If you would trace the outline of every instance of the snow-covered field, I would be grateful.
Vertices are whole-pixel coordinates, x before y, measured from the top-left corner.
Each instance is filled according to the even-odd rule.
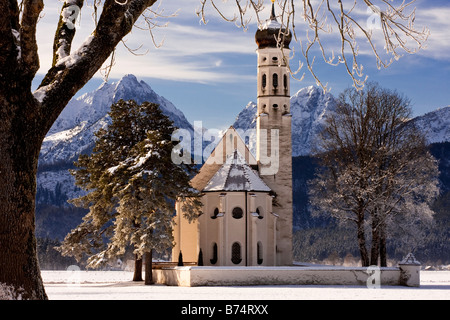
[[[334,299],[345,300],[350,299],[373,300],[403,299],[410,300],[418,299],[423,300],[450,300],[450,271],[421,271],[421,284],[419,288],[383,286],[379,289],[369,289],[364,286],[302,286],[298,285],[286,286],[258,286],[226,287],[174,287],[162,285],[145,286],[142,282],[132,282],[132,272],[120,271],[41,271],[48,297],[52,300],[94,300],[98,299],[105,300],[119,299],[124,300],[211,300],[281,300],[302,299],[323,300]]]

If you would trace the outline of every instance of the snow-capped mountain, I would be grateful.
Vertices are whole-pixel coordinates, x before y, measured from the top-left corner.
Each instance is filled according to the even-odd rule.
[[[444,142],[450,141],[450,104],[449,106],[441,108],[417,117],[411,120],[411,123],[414,123],[421,131],[425,133],[427,140],[429,144]]]
[[[336,100],[331,93],[324,93],[322,89],[314,86],[310,86],[301,89],[294,95],[290,98],[292,119],[292,156],[305,156],[311,154],[315,145],[314,141],[324,126],[326,117],[332,114],[336,110],[337,104]],[[450,141],[450,105],[414,118],[410,120],[410,123],[415,125],[424,133],[429,144]],[[245,108],[238,115],[233,125],[237,129],[247,130],[256,128],[256,119],[257,105],[253,102],[249,102]],[[255,151],[256,135],[254,141],[250,141],[250,150]]]
[[[337,104],[333,95],[329,93],[324,93],[322,89],[317,87],[310,86],[300,90],[294,95],[291,98],[292,130],[292,140],[293,156],[307,155],[311,154],[315,140],[318,134],[323,128],[326,117],[335,111]]]
[[[257,104],[253,102],[249,102],[245,108],[238,114],[235,121],[232,126],[239,132],[239,130],[245,131],[244,135],[248,136],[248,140],[244,140],[248,145],[249,150],[256,156],[256,124]],[[245,139],[244,136],[241,137]]]
[[[108,124],[110,120],[108,113],[111,105],[121,99],[126,100],[132,99],[139,103],[146,101],[153,102],[159,104],[164,114],[168,116],[174,122],[175,126],[193,131],[192,127],[185,117],[183,113],[174,106],[171,102],[155,93],[149,85],[143,81],[139,82],[134,75],[126,75],[120,81],[112,83],[104,83],[97,90],[85,94],[76,99],[72,99],[60,115],[52,127],[44,140],[40,154],[40,164],[57,163],[64,161],[72,161],[77,159],[79,154],[84,152],[92,148],[94,143],[93,138],[93,133]]]
[[[233,122],[233,127],[236,129],[240,129],[244,130],[251,129],[255,129],[256,127],[256,122],[257,104],[251,101],[250,101],[244,109],[238,114],[234,123]]]
[[[104,83],[98,89],[71,100],[56,121],[45,138],[40,153],[38,178],[38,203],[42,201],[39,196],[51,194],[55,198],[58,191],[61,195],[61,203],[78,195],[79,191],[74,185],[74,180],[68,170],[81,153],[87,153],[91,151],[94,145],[94,133],[101,128],[106,127],[110,120],[108,113],[112,104],[122,99],[127,100],[132,99],[139,103],[146,101],[157,103],[165,114],[173,121],[176,126],[193,132],[193,127],[187,120],[182,112],[175,107],[171,102],[154,92],[150,86],[143,81],[138,81],[134,75],[126,75],[119,81],[112,83]]]
[[[312,148],[314,144],[314,140],[318,133],[322,130],[326,116],[334,112],[336,105],[336,101],[332,94],[328,93],[324,93],[322,89],[313,86],[309,86],[300,90],[290,98],[292,119],[292,156],[299,156],[311,154]],[[233,125],[237,129],[247,130],[256,128],[256,116],[257,106],[254,102],[250,102],[238,115]],[[250,148],[253,151],[252,145]]]

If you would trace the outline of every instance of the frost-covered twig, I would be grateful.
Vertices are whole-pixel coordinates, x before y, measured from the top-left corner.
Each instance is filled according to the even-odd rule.
[[[416,11],[412,6],[415,0],[403,1],[395,5],[389,0],[378,0],[374,1],[366,0],[342,1],[318,0],[320,1],[304,0],[296,2],[292,0],[277,0],[279,16],[283,27],[292,32],[293,38],[301,47],[306,66],[315,80],[323,89],[328,90],[317,73],[314,64],[317,52],[325,63],[335,66],[343,64],[354,85],[358,90],[363,88],[368,78],[363,71],[363,67],[358,58],[360,45],[366,41],[374,57],[378,68],[387,68],[394,60],[398,60],[404,52],[411,54],[423,48],[430,33],[428,28],[416,29],[414,24]],[[251,8],[260,26],[260,14],[263,9],[263,1],[259,0],[236,1],[234,14],[227,17],[225,8],[220,6],[217,0],[201,0],[201,6],[196,12],[206,24],[206,10],[208,3],[224,20],[236,23],[240,27],[246,28],[251,19],[246,17],[250,14],[247,9]],[[296,16],[301,16],[306,25],[307,30],[301,30],[305,35],[300,39]],[[384,58],[376,44],[376,40],[383,41],[386,57]],[[333,50],[326,50],[331,47],[337,42],[339,55]],[[293,75],[299,72],[303,63],[299,62],[300,68],[295,71],[291,70]],[[367,16],[358,15],[358,11],[367,12]],[[375,25],[369,23],[371,19],[375,21]],[[280,39],[287,35],[280,33]]]

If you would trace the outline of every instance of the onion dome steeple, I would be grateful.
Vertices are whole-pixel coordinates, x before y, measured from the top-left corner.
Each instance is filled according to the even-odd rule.
[[[293,35],[284,28],[282,28],[281,24],[277,21],[276,17],[274,4],[275,0],[272,0],[272,7],[270,19],[266,21],[266,22],[262,27],[258,29],[255,35],[255,40],[257,44],[259,49],[268,48],[268,47],[275,48],[279,46],[283,48],[289,49],[289,45]],[[278,41],[280,43],[278,46]]]

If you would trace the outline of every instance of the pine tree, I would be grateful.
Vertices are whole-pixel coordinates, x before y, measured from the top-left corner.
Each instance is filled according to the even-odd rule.
[[[88,267],[95,268],[103,265],[112,259],[124,254],[126,249],[131,245],[137,261],[146,255],[146,270],[151,270],[151,251],[161,252],[173,246],[172,227],[175,201],[179,198],[189,197],[188,205],[193,206],[188,218],[194,219],[200,203],[196,198],[198,192],[190,186],[189,181],[195,170],[193,166],[185,164],[177,165],[172,162],[171,153],[176,142],[170,139],[175,128],[172,122],[162,112],[156,104],[145,102],[139,105],[132,101],[120,101],[111,106],[110,116],[112,121],[106,129],[101,129],[96,134],[97,140],[92,155],[81,155],[76,165],[79,169],[72,171],[76,180],[76,184],[88,192],[85,196],[71,200],[75,205],[88,208],[89,212],[80,225],[67,235],[60,249],[64,255],[71,255],[80,260],[84,253],[88,255]],[[147,277],[152,275],[146,271]]]

